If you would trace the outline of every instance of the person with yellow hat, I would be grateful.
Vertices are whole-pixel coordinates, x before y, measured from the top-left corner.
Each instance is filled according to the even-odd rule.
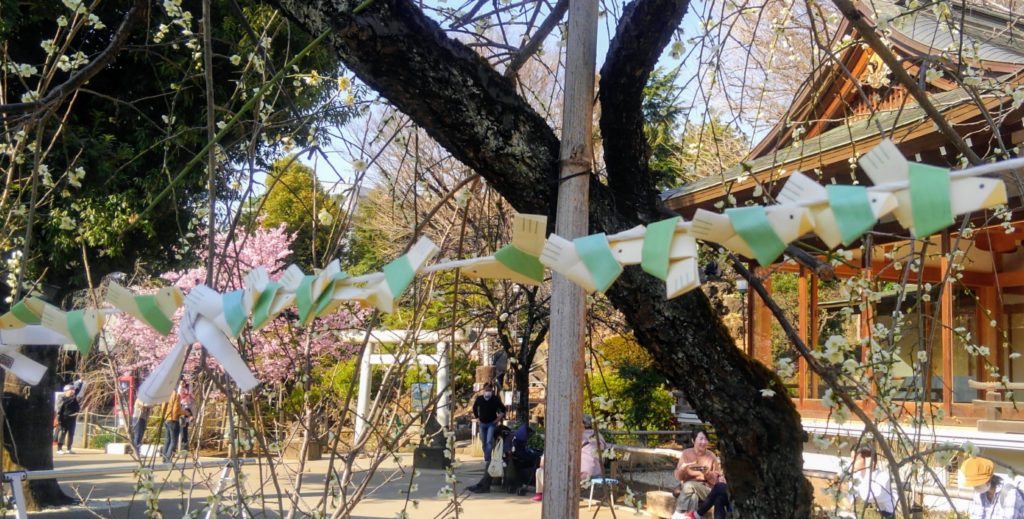
[[[1024,497],[1018,489],[1011,484],[1003,484],[1001,478],[994,474],[994,461],[979,457],[971,457],[964,462],[959,471],[958,482],[961,488],[973,488],[976,493],[969,512],[970,519],[1024,519]]]

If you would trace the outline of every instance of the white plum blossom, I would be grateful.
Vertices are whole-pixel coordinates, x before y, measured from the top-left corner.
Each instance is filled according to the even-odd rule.
[[[791,359],[787,357],[777,359],[776,364],[776,370],[779,376],[784,379],[790,378],[795,374],[796,366]]]

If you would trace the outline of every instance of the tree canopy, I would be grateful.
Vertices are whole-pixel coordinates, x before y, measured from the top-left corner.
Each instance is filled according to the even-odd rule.
[[[253,208],[261,226],[273,228],[283,225],[296,237],[291,245],[293,261],[304,268],[323,267],[321,259],[330,257],[338,240],[335,234],[334,222],[340,221],[342,214],[337,202],[324,189],[312,168],[297,161],[295,157],[286,157],[277,160],[272,164],[267,177],[268,190],[263,196],[253,202]]]
[[[327,34],[326,41],[351,70],[420,126],[455,157],[481,175],[519,211],[554,215],[559,140],[552,128],[506,78],[473,49],[448,36],[412,2],[397,0],[374,2],[358,8],[358,2],[318,3],[280,0],[275,3],[313,34]],[[659,360],[659,368],[670,382],[683,388],[692,398],[701,417],[711,422],[723,439],[721,444],[739,512],[745,516],[771,516],[781,509],[802,517],[810,512],[811,487],[802,476],[801,448],[805,438],[794,405],[786,398],[763,398],[760,389],[782,384],[772,371],[740,353],[700,290],[666,302],[662,284],[629,267],[607,294],[634,330],[638,341]],[[657,60],[689,6],[685,0],[638,0],[625,6],[600,74],[601,132],[607,176],[606,184],[594,177],[590,184],[590,228],[612,232],[662,219],[656,172],[650,171],[642,109],[644,88]]]

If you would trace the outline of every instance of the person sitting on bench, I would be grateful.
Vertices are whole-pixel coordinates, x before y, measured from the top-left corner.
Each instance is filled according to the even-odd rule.
[[[726,483],[718,457],[708,449],[708,439],[705,431],[697,428],[692,434],[693,447],[683,450],[675,472],[675,477],[682,482],[676,505],[676,510],[671,519],[693,519],[701,517],[714,507],[715,511],[715,519],[724,519],[731,508]]]

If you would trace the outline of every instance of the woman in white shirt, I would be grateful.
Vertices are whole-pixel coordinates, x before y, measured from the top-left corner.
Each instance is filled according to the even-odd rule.
[[[890,477],[888,471],[879,469],[877,465],[877,456],[871,446],[864,445],[854,452],[853,457],[852,477],[857,496],[865,502],[874,504],[880,516],[884,519],[894,518],[895,504]]]

